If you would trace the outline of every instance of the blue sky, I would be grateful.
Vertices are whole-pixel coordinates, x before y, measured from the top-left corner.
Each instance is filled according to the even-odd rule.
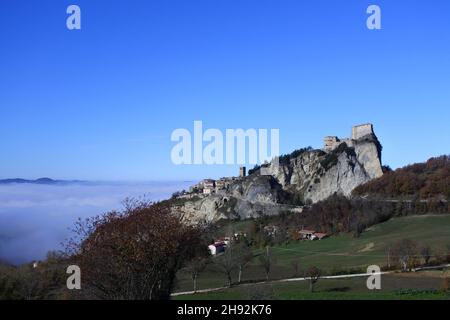
[[[172,130],[179,128],[192,129],[194,120],[202,120],[205,128],[279,128],[282,154],[307,145],[319,148],[325,135],[349,136],[353,124],[372,122],[384,147],[383,158],[385,164],[396,167],[450,152],[450,1],[321,0],[309,1],[287,0],[155,0],[149,1],[51,0],[1,0],[0,5],[0,178],[14,177],[35,178],[43,176],[64,179],[115,180],[182,180],[236,174],[237,166],[174,166],[170,158]],[[82,12],[82,31],[69,31],[66,27],[66,8],[71,4],[80,5]],[[366,28],[366,8],[371,4],[380,5],[382,12],[382,30],[372,31]]]

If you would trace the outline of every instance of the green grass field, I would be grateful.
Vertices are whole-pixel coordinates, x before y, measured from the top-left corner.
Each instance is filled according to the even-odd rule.
[[[415,216],[396,218],[368,229],[358,238],[353,238],[350,234],[341,235],[318,241],[312,241],[300,242],[273,248],[280,265],[288,266],[292,260],[298,259],[304,267],[316,266],[322,269],[331,271],[336,268],[348,269],[365,267],[372,264],[385,265],[387,261],[385,248],[399,240],[407,238],[415,240],[421,244],[430,246],[434,254],[443,254],[450,243],[450,215],[435,215],[431,216]]]
[[[236,287],[220,291],[204,294],[189,295],[176,297],[173,299],[180,300],[242,300],[265,299],[288,300],[450,300],[450,292],[445,292],[440,290],[442,283],[442,271],[436,272],[422,272],[411,275],[400,274],[388,275],[382,276],[382,290],[378,291],[371,291],[366,288],[366,278],[337,279],[322,279],[316,284],[313,294],[309,290],[309,282],[278,283],[274,284],[262,284]]]
[[[434,255],[443,254],[450,243],[450,215],[425,215],[423,216],[412,216],[396,218],[368,229],[357,239],[348,234],[335,236],[319,241],[310,241],[296,242],[281,246],[272,247],[273,253],[276,258],[276,263],[271,274],[271,279],[283,279],[295,277],[292,261],[298,261],[301,270],[316,265],[326,273],[349,272],[363,269],[372,264],[383,266],[387,264],[385,248],[398,240],[408,238],[416,241],[423,245],[429,245]],[[226,282],[224,275],[220,273],[212,265],[199,276],[199,289],[211,288],[224,286]],[[256,258],[244,272],[243,281],[255,281],[264,279],[263,269]],[[178,275],[178,286],[176,291],[187,291],[192,290],[190,275],[182,271]],[[275,296],[288,299],[288,288],[284,288]],[[339,297],[352,294],[349,292],[331,292],[326,295],[331,298],[335,293]],[[214,292],[204,296],[214,297]],[[256,257],[262,250],[255,250]]]

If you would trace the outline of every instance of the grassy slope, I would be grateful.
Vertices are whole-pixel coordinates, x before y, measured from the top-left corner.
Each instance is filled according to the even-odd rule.
[[[393,219],[385,223],[377,225],[367,230],[357,239],[347,234],[333,237],[319,241],[309,242],[297,242],[272,248],[277,261],[272,273],[272,278],[277,279],[293,277],[294,273],[291,262],[298,259],[301,270],[314,265],[328,272],[351,269],[364,268],[371,264],[386,265],[386,259],[385,248],[390,244],[400,239],[407,238],[413,239],[423,244],[427,244],[431,246],[434,254],[441,253],[450,243],[450,215],[427,215],[425,216],[412,216]],[[211,267],[199,276],[199,288],[222,287],[226,282],[224,276]],[[264,274],[256,259],[245,271],[243,280],[259,280],[264,278]],[[176,291],[190,291],[192,287],[189,275],[179,272],[179,285]],[[260,250],[256,250],[254,254],[258,254]]]
[[[450,293],[446,293],[436,289],[441,288],[442,278],[441,280],[442,272],[430,272],[431,274],[427,275],[428,271],[411,275],[406,276],[402,274],[388,275],[382,277],[382,291],[369,291],[366,286],[366,278],[360,278],[333,280],[322,279],[315,285],[315,292],[309,293],[309,284],[306,282],[284,283],[237,287],[221,291],[205,294],[201,294],[176,297],[177,300],[222,300],[226,299],[233,300],[245,299],[244,300],[252,299],[256,296],[268,299],[293,300],[406,300],[446,300],[450,299]]]
[[[367,230],[357,239],[348,234],[336,236],[320,241],[294,243],[286,246],[274,247],[277,256],[279,264],[287,266],[293,259],[299,259],[300,263],[306,267],[314,265],[326,270],[330,270],[334,267],[342,268],[346,269],[351,268],[361,268],[372,264],[385,265],[386,261],[385,249],[388,245],[406,237],[431,246],[434,253],[438,253],[443,252],[448,244],[450,245],[450,215],[437,215],[435,216],[413,216],[393,219],[385,223],[377,225]]]

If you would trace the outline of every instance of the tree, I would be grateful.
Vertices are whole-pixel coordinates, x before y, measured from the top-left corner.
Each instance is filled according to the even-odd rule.
[[[421,250],[421,252],[420,253],[424,261],[424,264],[427,265],[431,259],[432,253],[430,246],[424,246]]]
[[[266,248],[265,252],[261,255],[259,256],[259,260],[261,265],[264,269],[266,275],[266,279],[268,282],[270,278],[270,274],[273,266],[276,262],[276,260],[273,256],[272,254],[269,246],[266,246]]]
[[[306,273],[306,277],[309,278],[310,284],[310,291],[311,293],[314,292],[314,286],[318,281],[320,278],[322,273],[321,270],[314,266],[310,268],[309,268]]]
[[[187,267],[188,272],[190,272],[192,281],[193,281],[193,290],[195,294],[197,291],[197,283],[198,277],[201,272],[205,270],[206,267],[210,261],[205,257],[200,256],[195,258],[188,262]]]
[[[353,192],[354,195],[366,195],[399,198],[397,197],[405,196],[409,198],[419,197],[422,199],[431,199],[434,197],[448,197],[450,194],[449,182],[450,174],[450,156],[445,155],[436,158],[432,158],[424,163],[418,163],[401,168],[394,171],[388,171],[382,176],[358,187]]]
[[[387,268],[390,269],[391,267],[391,261],[392,249],[390,245],[385,248],[385,249],[387,260]]]
[[[403,271],[411,270],[414,266],[418,255],[418,245],[415,241],[408,239],[403,239],[394,244],[392,251],[393,255],[397,258]]]
[[[291,263],[291,265],[293,269],[294,273],[293,272],[293,277],[298,277],[299,275],[299,269],[300,265],[298,260],[292,260]]]
[[[443,271],[442,282],[442,289],[443,291],[448,292],[450,289],[450,272],[448,271]]]
[[[160,203],[154,204],[143,201],[128,200],[125,204],[125,209],[121,212],[112,211],[102,216],[88,219],[84,222],[80,221],[75,226],[75,236],[67,245],[67,252],[72,255],[73,263],[80,267],[83,275],[84,293],[90,296],[107,299],[123,299],[148,300],[169,299],[174,283],[176,272],[189,260],[193,258],[203,247],[205,251],[206,246],[201,237],[201,231],[197,227],[184,225],[179,218],[172,214],[169,207]]]
[[[242,242],[241,242],[237,245],[236,250],[236,255],[238,270],[238,283],[241,283],[242,279],[242,275],[245,268],[246,268],[253,258],[253,254],[251,250],[247,245],[246,243]]]
[[[226,249],[224,253],[214,259],[214,262],[220,272],[224,273],[227,279],[228,288],[232,286],[232,274],[238,266],[238,256],[239,258],[237,245],[235,242],[231,242],[229,246]]]

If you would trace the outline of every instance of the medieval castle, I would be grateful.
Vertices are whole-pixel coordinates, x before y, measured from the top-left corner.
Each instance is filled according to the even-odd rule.
[[[352,128],[352,133],[351,138],[340,139],[336,136],[328,136],[324,138],[324,146],[323,150],[326,152],[330,152],[334,150],[338,147],[343,143],[346,143],[350,147],[354,147],[354,142],[369,135],[374,135],[373,125],[369,123],[370,124],[357,125]]]
[[[225,177],[217,180],[211,179],[205,179],[190,188],[189,193],[184,196],[189,197],[200,194],[207,195],[214,194],[228,189],[228,186],[235,182],[245,178],[247,173],[245,167],[239,167],[239,177]],[[373,125],[369,123],[369,124],[358,125],[353,127],[351,138],[340,139],[336,136],[328,136],[324,138],[324,146],[323,150],[328,153],[339,147],[342,143],[346,143],[350,147],[354,147],[356,141],[371,135],[374,135]]]

